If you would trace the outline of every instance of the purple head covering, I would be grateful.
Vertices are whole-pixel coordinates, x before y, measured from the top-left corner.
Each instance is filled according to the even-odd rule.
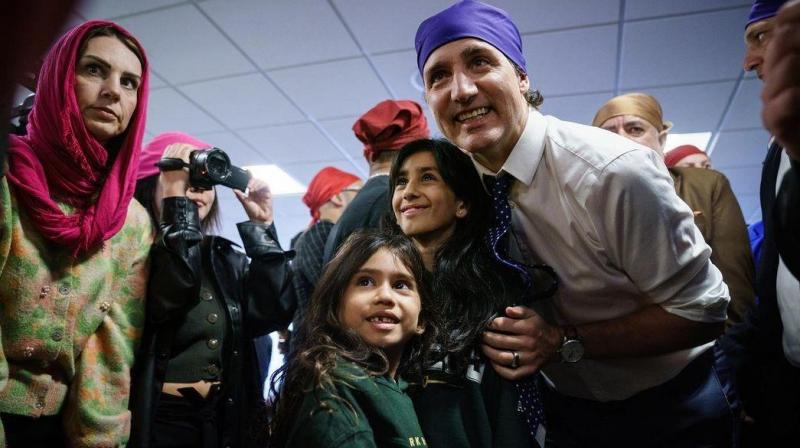
[[[789,0],[754,0],[746,25],[746,27],[751,25],[752,23],[775,16],[782,5]]]
[[[527,73],[526,62],[522,52],[522,45],[519,31],[508,15],[504,10],[474,0],[464,0],[430,17],[421,23],[417,31],[415,39],[418,67],[421,75],[424,66],[431,53],[440,47],[450,42],[464,38],[475,38],[485,41],[499,50],[523,70]]]

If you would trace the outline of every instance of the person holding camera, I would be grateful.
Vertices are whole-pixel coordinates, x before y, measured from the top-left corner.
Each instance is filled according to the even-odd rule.
[[[237,224],[247,257],[234,248],[234,243],[224,238],[208,234],[218,220],[219,207],[213,183],[224,183],[228,173],[239,168],[212,164],[229,159],[216,148],[203,153],[212,146],[182,133],[166,133],[156,137],[143,151],[135,196],[148,210],[159,233],[151,252],[152,273],[150,277],[142,350],[135,373],[132,402],[134,417],[131,446],[146,447],[248,446],[251,422],[263,401],[253,341],[255,337],[285,327],[291,319],[293,310],[282,308],[280,298],[291,281],[288,266],[290,255],[280,248],[273,223],[272,197],[266,182],[250,178],[246,191],[234,190],[250,221]]]

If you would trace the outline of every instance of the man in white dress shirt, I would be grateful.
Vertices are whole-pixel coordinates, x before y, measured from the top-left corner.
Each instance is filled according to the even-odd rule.
[[[732,438],[732,413],[713,367],[712,342],[722,331],[730,295],[718,269],[709,260],[710,250],[693,221],[692,211],[677,196],[663,161],[652,150],[607,131],[543,116],[535,109],[542,97],[532,91],[518,31],[504,11],[473,0],[458,3],[422,22],[416,36],[418,66],[425,86],[425,97],[443,134],[472,157],[477,170],[484,175],[508,174],[514,178],[508,198],[512,211],[512,226],[525,264],[545,263],[553,268],[561,281],[557,294],[548,302],[536,305],[538,312],[527,306],[510,307],[486,329],[483,351],[499,375],[517,381],[541,370],[552,385],[545,387],[547,440],[559,446],[647,446],[652,444],[726,446]]]

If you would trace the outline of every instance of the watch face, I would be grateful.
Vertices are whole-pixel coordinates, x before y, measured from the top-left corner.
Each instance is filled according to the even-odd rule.
[[[576,339],[572,339],[574,340],[569,340],[564,343],[561,349],[562,358],[565,362],[572,363],[579,362],[577,361],[581,360],[584,354],[584,349],[582,343]]]

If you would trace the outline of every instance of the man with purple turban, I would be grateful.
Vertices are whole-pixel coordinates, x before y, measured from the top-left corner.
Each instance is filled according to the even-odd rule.
[[[525,414],[531,433],[556,446],[729,446],[732,438],[732,413],[720,380],[713,367],[712,342],[722,331],[730,295],[719,271],[709,260],[711,251],[693,221],[692,211],[675,193],[671,179],[657,152],[617,135],[538,113],[541,96],[532,90],[518,29],[503,10],[475,1],[462,1],[423,21],[416,34],[417,63],[425,86],[425,97],[443,134],[471,156],[478,172],[490,179],[495,218],[487,238],[496,257],[517,268],[532,282],[527,295],[487,325],[483,340],[483,353],[501,377],[518,381],[518,410]],[[538,274],[551,268],[558,275],[557,290],[549,299],[539,300],[545,286],[551,294],[553,287]],[[421,421],[423,429],[434,422]]]
[[[800,246],[798,230],[800,226],[800,3],[783,0],[756,0],[753,5],[744,31],[746,50],[743,69],[755,72],[764,83],[762,97],[764,101],[763,117],[765,125],[774,135],[764,162],[761,184],[761,201],[764,235],[756,285],[759,302],[751,327],[742,326],[732,340],[744,345],[743,352],[749,355],[739,376],[746,412],[754,419],[756,446],[799,446],[800,442]]]

